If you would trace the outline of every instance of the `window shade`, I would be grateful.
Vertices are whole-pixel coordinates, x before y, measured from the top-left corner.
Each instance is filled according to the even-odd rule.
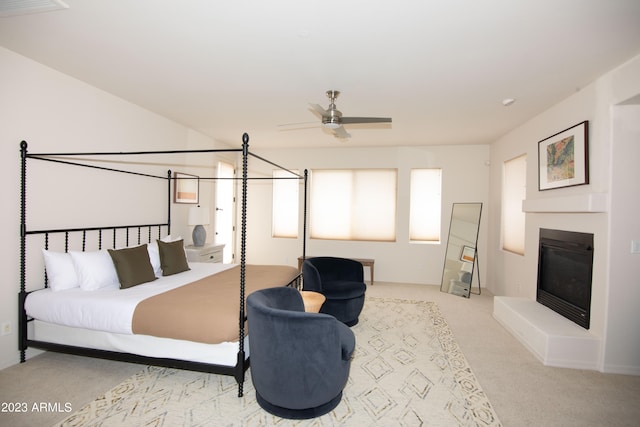
[[[273,209],[272,218],[272,237],[297,238],[298,234],[299,202],[299,181],[296,179],[284,179],[287,178],[295,178],[292,174],[283,170],[273,170],[273,196],[272,205]],[[292,172],[297,173],[297,171]]]
[[[504,162],[503,171],[502,216],[501,227],[502,225],[502,235],[503,249],[517,254],[524,255],[525,237],[525,214],[522,210],[522,202],[526,196],[526,154]]]
[[[410,241],[417,242],[440,242],[441,220],[441,169],[411,169],[410,196]]]
[[[318,239],[381,241],[395,241],[396,233],[397,169],[357,169],[355,170],[314,170],[311,175],[310,198],[310,237]]]

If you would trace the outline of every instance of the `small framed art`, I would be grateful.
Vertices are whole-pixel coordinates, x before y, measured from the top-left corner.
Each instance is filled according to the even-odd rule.
[[[185,173],[176,172],[174,175],[174,203],[198,204],[199,200],[199,177],[194,175],[185,174]]]
[[[464,245],[462,249],[460,259],[462,261],[471,263],[474,262],[475,258],[475,248],[468,246]]]
[[[588,120],[580,123],[542,140],[538,144],[538,165],[539,191],[586,184],[589,184],[588,156]]]

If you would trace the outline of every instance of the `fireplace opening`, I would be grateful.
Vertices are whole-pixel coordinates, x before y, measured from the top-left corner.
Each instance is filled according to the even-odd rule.
[[[593,234],[558,230],[540,229],[537,295],[537,301],[586,329],[590,328],[591,287],[592,283],[593,253]]]

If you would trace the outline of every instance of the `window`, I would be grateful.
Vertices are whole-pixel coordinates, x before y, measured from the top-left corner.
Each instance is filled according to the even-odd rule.
[[[396,233],[397,169],[357,169],[355,170],[314,170],[311,175],[310,196],[310,238],[323,239],[378,241],[395,241]]]
[[[526,154],[504,162],[503,171],[502,215],[502,233],[503,249],[517,254],[524,255],[525,235],[525,214],[522,210],[522,202],[526,196]]]
[[[440,243],[441,219],[441,169],[411,169],[410,194],[410,242],[431,242]]]
[[[272,223],[272,236],[284,238],[298,238],[299,196],[299,182],[298,177],[285,170],[273,170],[273,196],[272,204],[273,208]],[[298,171],[291,171],[297,174]]]

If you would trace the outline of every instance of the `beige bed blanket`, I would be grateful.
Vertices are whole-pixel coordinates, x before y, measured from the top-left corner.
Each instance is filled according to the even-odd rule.
[[[138,304],[134,312],[132,324],[133,333],[198,342],[215,344],[223,342],[238,342],[239,335],[240,266],[232,268],[144,300]],[[293,267],[269,265],[246,265],[245,284],[245,297],[259,289],[288,285],[300,272]]]

